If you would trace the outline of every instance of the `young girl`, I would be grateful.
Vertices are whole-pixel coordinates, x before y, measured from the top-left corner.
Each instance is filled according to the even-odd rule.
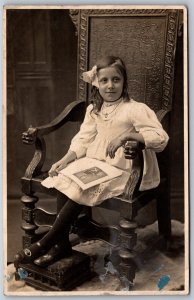
[[[62,193],[66,195],[68,199],[59,212],[51,230],[39,241],[28,248],[21,251],[15,256],[15,265],[17,266],[19,262],[26,262],[31,261],[40,266],[45,266],[57,259],[72,254],[72,249],[69,240],[69,229],[71,224],[77,217],[81,211],[84,205],[89,206],[94,206],[113,196],[121,194],[128,180],[132,164],[131,160],[125,158],[122,146],[129,140],[134,140],[145,144],[144,156],[144,168],[142,181],[140,186],[140,190],[150,189],[158,186],[160,179],[159,171],[155,152],[159,152],[164,149],[168,141],[168,136],[159,122],[155,114],[147,105],[135,101],[129,98],[127,83],[127,75],[125,66],[120,58],[110,56],[102,59],[93,67],[91,71],[83,73],[83,79],[92,85],[92,97],[93,103],[88,106],[84,121],[78,133],[72,140],[68,153],[59,161],[53,164],[49,172],[50,181],[53,177],[54,187]],[[122,170],[122,175],[87,189],[83,190],[73,181],[67,177],[58,172],[65,168],[68,164],[85,156],[91,158],[106,162],[111,165]],[[48,186],[43,180],[43,185]]]

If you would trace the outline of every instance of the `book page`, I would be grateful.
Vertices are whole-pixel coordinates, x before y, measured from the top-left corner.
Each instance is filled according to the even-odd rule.
[[[113,166],[111,166],[105,162],[99,161],[95,159],[85,157],[71,163],[64,169],[60,171],[60,173],[68,177],[74,181],[84,190],[101,183],[106,181],[117,177],[121,175],[122,171],[117,168]],[[91,166],[87,169],[86,166]]]

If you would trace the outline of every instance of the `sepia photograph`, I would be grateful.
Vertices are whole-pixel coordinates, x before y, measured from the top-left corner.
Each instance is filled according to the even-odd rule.
[[[4,138],[3,142],[4,210],[4,295],[27,296],[120,295],[189,295],[189,221],[188,134],[187,31],[187,9],[183,6],[133,6],[129,5],[31,6],[4,6],[4,54],[3,69],[4,73],[3,118]]]

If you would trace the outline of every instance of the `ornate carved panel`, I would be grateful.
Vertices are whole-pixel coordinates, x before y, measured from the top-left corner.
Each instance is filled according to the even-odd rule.
[[[130,96],[138,101],[144,102],[156,111],[162,109],[171,109],[171,104],[173,87],[174,65],[174,57],[176,42],[176,37],[178,18],[178,10],[170,10],[166,9],[162,10],[157,9],[153,10],[140,10],[106,9],[102,10],[97,9],[89,10],[71,10],[70,14],[75,25],[79,36],[79,52],[78,57],[79,61],[78,84],[78,99],[88,101],[89,91],[87,91],[87,86],[82,79],[82,73],[92,67],[95,63],[97,59],[104,55],[113,55],[121,57],[124,61],[126,65],[128,74],[128,84]]]

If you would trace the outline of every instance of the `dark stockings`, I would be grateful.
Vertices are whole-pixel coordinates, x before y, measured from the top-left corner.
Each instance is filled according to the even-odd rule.
[[[43,254],[47,251],[53,246],[60,242],[65,243],[69,245],[69,231],[71,224],[75,221],[77,217],[80,213],[84,206],[78,204],[59,193],[57,204],[57,213],[58,211],[57,217],[50,231],[40,240],[36,243],[31,245],[28,249],[24,249],[17,254],[15,258],[15,263],[23,261],[31,261]]]
[[[46,249],[47,247],[47,250],[49,245],[50,247],[62,239],[63,236],[66,240],[69,240],[69,231],[71,224],[75,221],[77,217],[80,213],[83,207],[75,202],[69,199],[65,202],[65,203],[61,209],[60,208],[62,203],[58,201],[58,209],[56,210],[60,210],[54,223],[51,229],[39,242],[42,247]]]

